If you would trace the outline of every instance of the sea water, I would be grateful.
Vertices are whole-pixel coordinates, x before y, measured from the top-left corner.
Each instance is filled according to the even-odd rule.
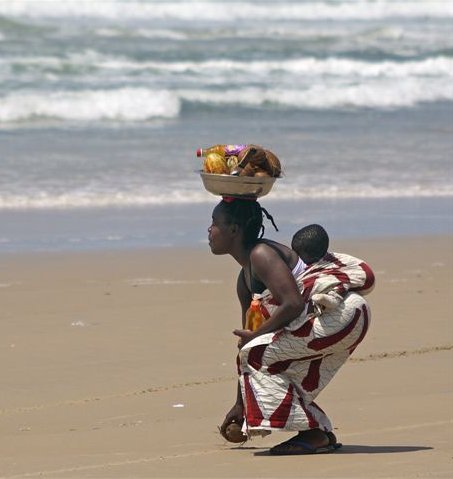
[[[0,251],[50,250],[190,245],[205,244],[212,209],[219,199],[204,190],[198,172],[201,166],[195,149],[218,143],[258,143],[272,150],[281,158],[284,174],[261,203],[273,214],[281,232],[276,234],[269,223],[265,233],[286,241],[297,228],[312,221],[324,224],[335,237],[444,233],[453,233],[453,2],[369,0],[311,1],[184,1],[68,0],[62,1],[0,0]]]

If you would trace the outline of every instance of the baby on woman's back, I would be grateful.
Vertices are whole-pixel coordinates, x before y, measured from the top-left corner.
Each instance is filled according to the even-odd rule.
[[[333,310],[341,305],[346,295],[351,291],[364,295],[370,293],[374,287],[375,281],[374,273],[367,263],[360,259],[350,255],[339,253],[329,252],[329,237],[325,229],[317,224],[310,224],[297,231],[292,238],[291,247],[307,266],[302,275],[304,287],[302,293],[306,300],[311,299],[318,314],[322,314],[324,310]]]

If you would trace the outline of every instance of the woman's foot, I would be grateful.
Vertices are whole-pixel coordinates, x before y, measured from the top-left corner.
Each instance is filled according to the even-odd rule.
[[[341,443],[338,443],[335,435],[331,430],[330,432],[326,432],[326,434],[329,440],[329,445],[335,446],[339,446],[337,448],[341,447]]]
[[[327,433],[319,429],[310,429],[312,430],[302,431],[295,436],[284,442],[273,447],[269,451],[271,455],[292,455],[315,454],[331,452],[342,446],[337,443],[335,435],[331,432]]]

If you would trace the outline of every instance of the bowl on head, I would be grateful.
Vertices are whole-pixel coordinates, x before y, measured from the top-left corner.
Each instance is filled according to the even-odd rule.
[[[275,182],[276,178],[268,176],[238,176],[222,174],[215,174],[203,172],[200,172],[201,179],[206,190],[215,195],[224,196],[256,198],[267,195],[271,190]]]

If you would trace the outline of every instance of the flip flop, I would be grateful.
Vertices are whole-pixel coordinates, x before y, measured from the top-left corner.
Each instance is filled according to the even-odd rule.
[[[328,445],[316,448],[305,442],[297,438],[292,438],[274,447],[269,450],[270,455],[302,455],[325,454],[333,452],[341,447],[343,445],[340,443],[329,443]]]
[[[341,448],[343,444],[338,442],[337,443],[336,436],[332,433],[334,432],[328,432],[325,434],[327,434],[329,441],[329,445],[334,447],[335,450]]]

